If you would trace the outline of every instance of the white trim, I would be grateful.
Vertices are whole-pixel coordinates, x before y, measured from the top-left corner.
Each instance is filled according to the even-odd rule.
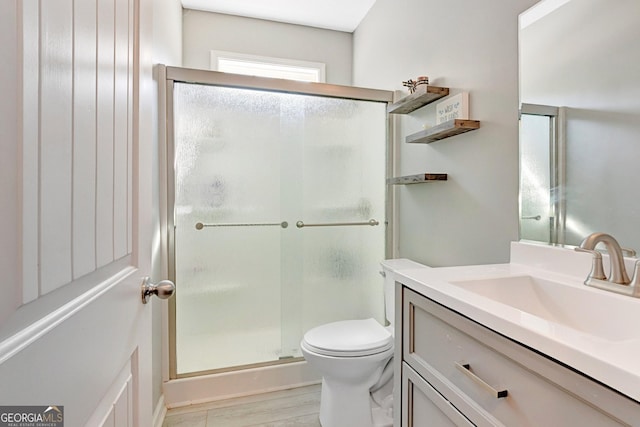
[[[251,395],[321,383],[321,376],[304,361],[290,363],[201,376],[172,380],[164,384],[164,393],[166,408],[173,408],[214,401]]]
[[[137,271],[136,268],[129,266],[110,277],[88,291],[75,298],[54,311],[36,321],[30,325],[11,336],[0,342],[0,365],[30,345],[97,299]]]
[[[161,362],[162,376],[162,383],[166,382],[170,380],[170,352],[169,339],[170,335],[169,320],[169,304],[162,304],[161,309],[161,352],[162,358]]]
[[[551,13],[571,0],[543,0],[541,1],[519,15],[519,28],[523,29],[534,23],[545,16]]]
[[[153,413],[153,420],[152,427],[162,427],[163,422],[165,417],[167,413],[167,408],[165,402],[164,395],[161,395],[156,405],[155,409]]]
[[[241,61],[245,62],[269,65],[278,65],[296,68],[317,70],[318,74],[318,83],[326,83],[326,67],[325,63],[316,62],[273,57],[245,54],[234,52],[216,50],[212,50],[210,54],[210,66],[212,71],[220,71],[218,67],[219,61],[221,59],[228,59]]]

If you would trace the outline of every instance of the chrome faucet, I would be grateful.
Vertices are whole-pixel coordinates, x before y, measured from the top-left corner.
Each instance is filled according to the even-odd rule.
[[[587,236],[575,250],[578,251],[591,253],[593,257],[592,269],[584,283],[589,286],[593,286],[599,288],[636,297],[640,297],[640,260],[636,261],[634,274],[632,280],[628,277],[624,262],[623,250],[635,257],[635,251],[622,249],[616,239],[607,233],[597,232]],[[610,276],[608,280],[604,272],[601,253],[594,249],[599,243],[603,243],[605,246],[610,258]]]
[[[630,283],[624,264],[624,261],[621,247],[615,238],[608,234],[597,232],[589,235],[580,244],[579,248],[587,250],[594,251],[598,243],[604,243],[606,249],[610,256],[610,276],[609,281],[613,283],[621,284],[625,285]],[[603,279],[602,277],[598,277],[598,279]]]

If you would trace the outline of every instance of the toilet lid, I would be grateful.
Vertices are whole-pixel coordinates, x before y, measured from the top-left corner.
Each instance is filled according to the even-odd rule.
[[[362,356],[380,353],[393,347],[393,335],[373,318],[362,320],[351,320],[335,322],[319,326],[310,330],[304,335],[303,342],[308,349],[316,353],[333,356]]]

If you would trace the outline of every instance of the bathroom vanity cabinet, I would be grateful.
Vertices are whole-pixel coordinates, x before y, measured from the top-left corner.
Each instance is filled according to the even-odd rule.
[[[395,385],[402,389],[395,395],[401,401],[395,407],[402,412],[396,419],[403,427],[438,426],[606,426],[640,425],[640,406],[637,402],[538,352],[493,331],[404,286],[397,284],[396,299],[399,327],[396,331],[396,367],[401,373]]]

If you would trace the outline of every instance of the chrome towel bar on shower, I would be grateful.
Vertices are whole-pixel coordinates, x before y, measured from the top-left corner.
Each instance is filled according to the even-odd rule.
[[[208,224],[200,222],[196,223],[194,227],[198,230],[201,230],[206,227],[244,227],[267,226],[279,226],[283,228],[288,228],[288,222],[284,221],[279,223],[226,223]],[[298,221],[295,225],[299,228],[310,227],[335,226],[376,226],[380,224],[376,219],[372,219],[365,222],[353,222],[331,223],[326,223],[306,224],[302,221]]]
[[[266,226],[279,226],[283,228],[288,228],[288,222],[284,221],[279,223],[227,223],[211,224],[207,224],[200,222],[196,223],[194,227],[198,230],[202,230],[205,227],[243,227]]]
[[[298,221],[295,225],[299,228],[308,227],[336,226],[365,226],[367,225],[372,226],[376,226],[380,224],[376,219],[372,219],[366,222],[359,222],[337,223],[326,223],[306,224],[302,221]]]

